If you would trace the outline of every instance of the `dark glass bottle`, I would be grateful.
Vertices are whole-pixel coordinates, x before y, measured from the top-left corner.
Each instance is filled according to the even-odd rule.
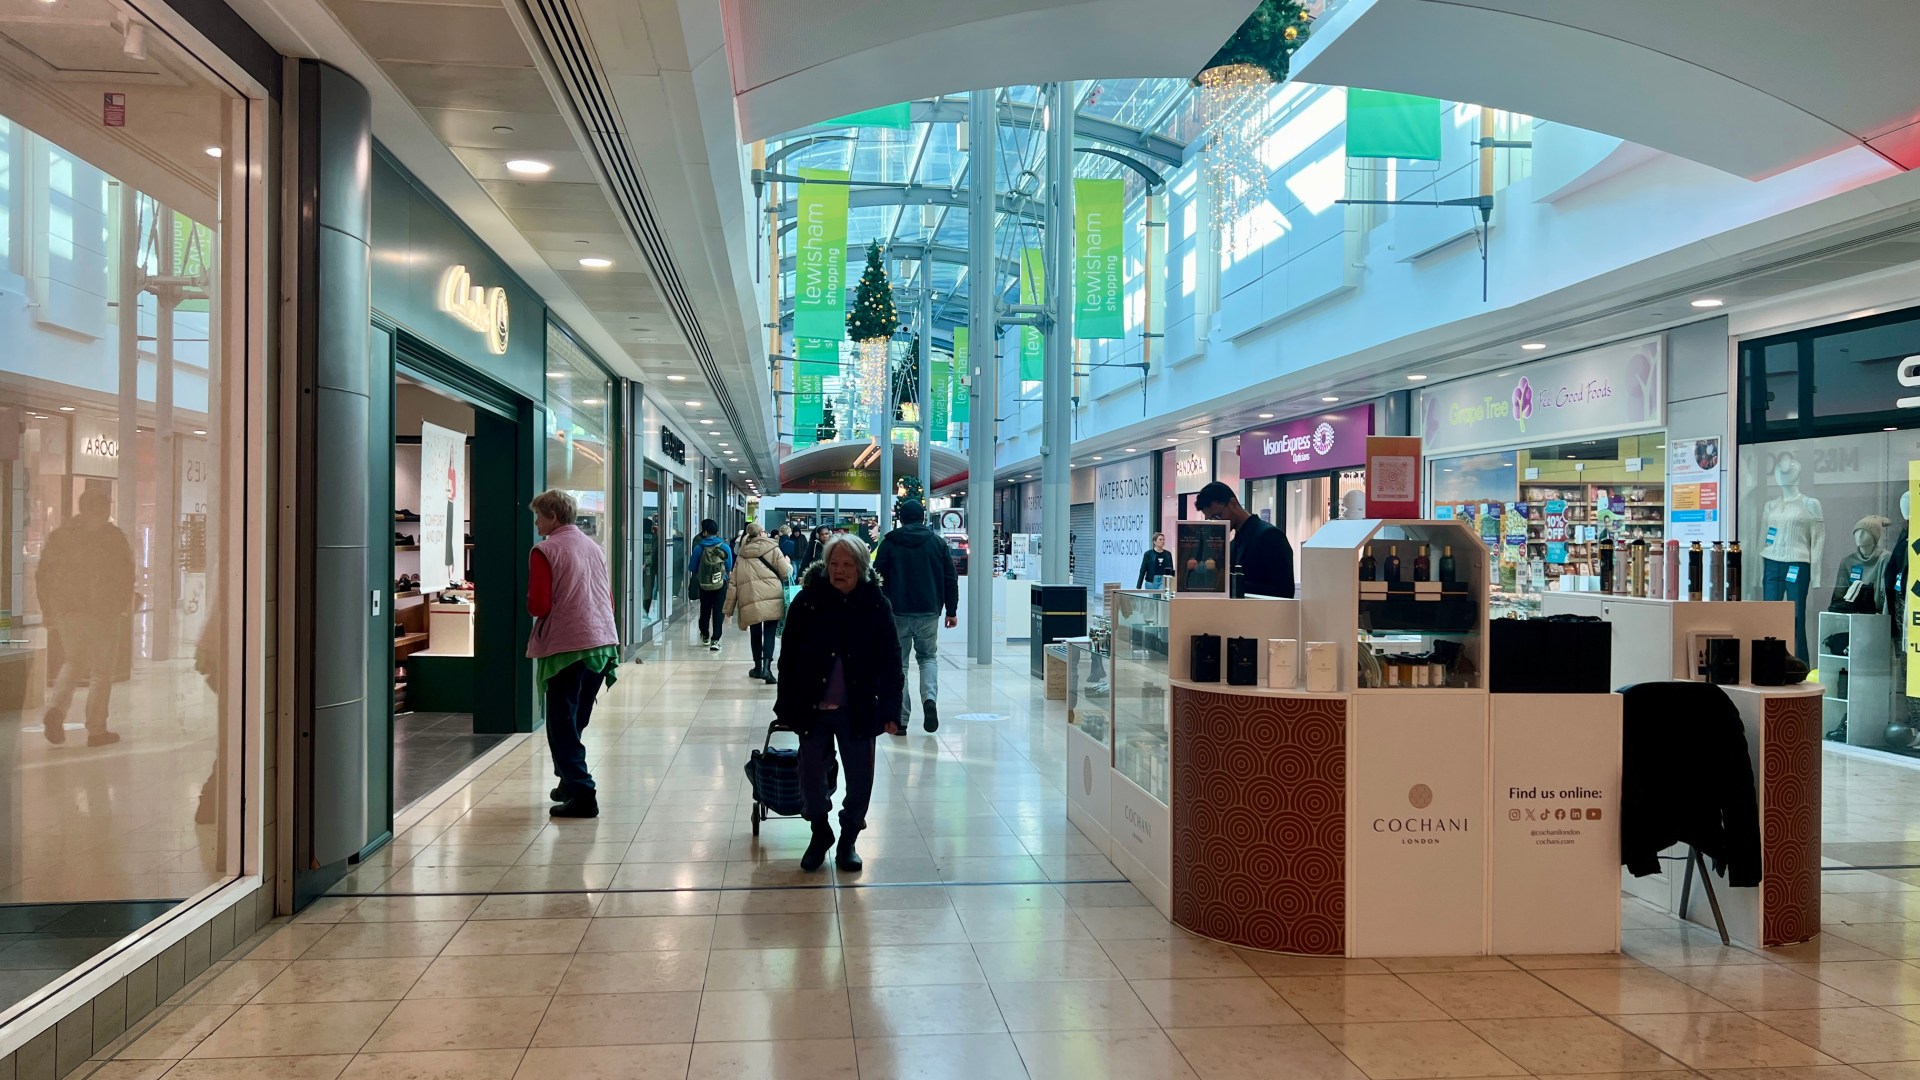
[[[1737,601],[1741,599],[1742,577],[1742,555],[1739,541],[1735,540],[1730,543],[1726,553],[1726,601]]]
[[[1417,582],[1427,582],[1431,580],[1431,565],[1429,555],[1429,545],[1422,544],[1418,547],[1413,566],[1413,580]]]
[[[1599,593],[1612,593],[1616,570],[1613,544],[1609,541],[1600,541],[1598,555]]]
[[[1370,546],[1363,553],[1359,566],[1359,578],[1363,581],[1375,580],[1377,576],[1377,563]]]
[[[1700,541],[1694,540],[1687,551],[1687,599],[1691,601],[1699,601],[1703,599],[1704,552]]]
[[[1457,569],[1450,545],[1443,547],[1443,553],[1440,563],[1439,570],[1441,583],[1448,585],[1453,584],[1457,581],[1456,575]]]
[[[1397,553],[1397,545],[1390,545],[1384,568],[1385,572],[1384,579],[1390,583],[1398,584],[1401,579],[1401,562]]]

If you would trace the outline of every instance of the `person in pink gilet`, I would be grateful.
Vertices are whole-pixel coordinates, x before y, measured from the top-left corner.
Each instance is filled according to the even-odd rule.
[[[582,741],[599,688],[614,683],[620,652],[606,560],[600,547],[574,524],[578,508],[573,496],[552,488],[531,500],[541,541],[530,551],[528,611],[536,620],[526,654],[537,661],[536,680],[545,690],[547,708],[546,733],[559,784],[552,790],[552,817],[597,818],[597,793]]]

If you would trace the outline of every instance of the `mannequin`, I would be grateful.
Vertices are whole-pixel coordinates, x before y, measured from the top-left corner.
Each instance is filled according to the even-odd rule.
[[[1781,493],[1764,505],[1763,596],[1765,600],[1792,599],[1794,606],[1794,654],[1803,661],[1808,661],[1805,608],[1808,593],[1818,586],[1818,569],[1823,563],[1825,525],[1820,502],[1800,492],[1801,467],[1792,452],[1781,453],[1774,470],[1774,479]]]
[[[1894,716],[1906,718],[1904,726],[1896,719],[1888,724],[1887,743],[1912,749],[1920,747],[1920,700],[1906,695],[1906,673],[1908,660],[1903,622],[1906,599],[1906,575],[1910,538],[1911,492],[1903,491],[1898,501],[1901,520],[1896,538],[1888,549],[1888,557],[1882,572],[1883,598],[1892,637]]]
[[[1887,519],[1876,515],[1862,518],[1853,529],[1854,546],[1840,562],[1828,610],[1837,612],[1878,613],[1884,610],[1884,572],[1890,555],[1882,547]]]

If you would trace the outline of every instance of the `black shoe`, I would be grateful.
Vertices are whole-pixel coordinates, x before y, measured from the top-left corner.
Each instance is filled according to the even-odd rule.
[[[935,700],[928,699],[923,702],[923,723],[925,731],[931,733],[937,731],[939,726],[939,720]]]
[[[747,674],[747,678],[758,680],[763,679],[765,675],[765,669],[760,665],[757,662]]]
[[[559,784],[550,791],[550,801],[557,803],[563,803],[567,801],[564,784]]]
[[[778,681],[777,675],[773,672],[772,665],[770,664],[764,669],[762,677],[765,682],[769,684],[777,685]]]
[[[854,848],[857,832],[849,831],[841,838],[836,853],[836,867],[843,873],[859,873],[863,866],[862,859]]]
[[[87,743],[89,747],[96,747],[114,744],[121,741],[121,736],[111,731],[103,730],[98,732],[89,732]]]
[[[823,865],[827,851],[834,844],[835,836],[830,826],[823,819],[812,822],[812,838],[800,861],[800,868],[807,873],[817,871]]]
[[[598,816],[597,798],[593,792],[586,792],[569,798],[562,804],[551,809],[550,816],[561,818],[594,818]]]
[[[43,731],[48,742],[56,745],[63,744],[66,738],[64,729],[65,709],[49,708],[43,716]]]

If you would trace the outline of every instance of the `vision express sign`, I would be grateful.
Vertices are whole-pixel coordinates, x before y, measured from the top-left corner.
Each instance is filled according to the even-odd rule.
[[[1371,404],[1312,415],[1278,425],[1242,432],[1239,454],[1242,479],[1249,479],[1361,467],[1366,461],[1366,437],[1372,433],[1373,411]]]

